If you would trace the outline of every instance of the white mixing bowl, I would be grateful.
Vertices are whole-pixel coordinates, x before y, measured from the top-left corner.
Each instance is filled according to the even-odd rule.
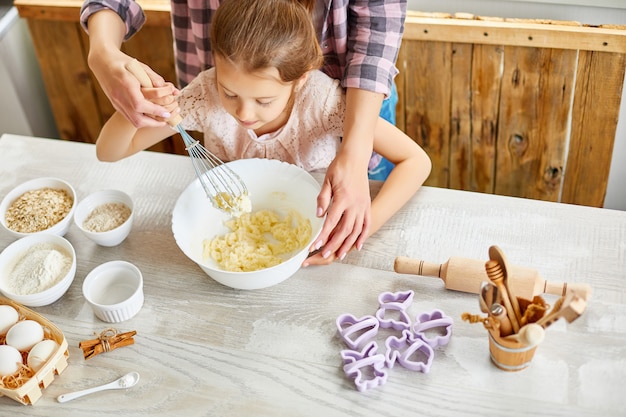
[[[206,195],[198,179],[194,180],[183,192],[177,200],[172,217],[172,228],[175,240],[184,254],[196,263],[214,280],[229,287],[239,289],[258,289],[273,286],[287,279],[299,269],[309,253],[308,249],[320,233],[324,219],[316,216],[317,199],[321,186],[308,172],[294,165],[276,160],[262,159],[242,159],[227,164],[240,176],[247,186],[252,204],[252,212],[264,209],[274,210],[283,216],[293,209],[311,221],[312,234],[306,245],[280,264],[269,268],[248,272],[233,272],[224,270],[211,258],[203,259],[203,241],[222,235],[230,231],[223,223],[231,217],[214,207]]]

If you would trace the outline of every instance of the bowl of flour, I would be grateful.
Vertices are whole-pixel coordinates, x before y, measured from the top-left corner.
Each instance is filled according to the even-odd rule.
[[[19,239],[8,246],[0,254],[0,291],[4,296],[25,306],[32,307],[38,307],[48,305],[56,301],[65,294],[74,279],[76,270],[76,257],[74,249],[70,242],[64,238],[55,234],[40,233]]]

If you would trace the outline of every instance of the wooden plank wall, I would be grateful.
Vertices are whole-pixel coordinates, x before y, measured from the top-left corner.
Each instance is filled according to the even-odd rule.
[[[575,22],[531,21],[458,15],[411,13],[407,19],[404,39],[398,62],[400,73],[397,82],[399,90],[398,126],[426,149],[433,161],[433,170],[427,185],[602,207],[604,201],[617,125],[626,61],[626,27],[588,27]]]
[[[397,125],[426,149],[434,162],[428,185],[602,207],[607,185],[626,64],[626,29],[622,27],[588,27],[575,22],[534,21],[441,14],[411,13],[407,17],[403,42],[398,61],[399,75],[396,79],[399,91]],[[88,38],[78,23],[81,0],[14,0],[20,16],[27,19],[61,139],[94,142],[103,123],[114,110],[87,66]],[[138,0],[147,14],[146,26],[123,46],[124,51],[146,63],[169,80],[175,81],[175,74],[168,0]],[[181,137],[175,135],[151,150],[186,154]]]

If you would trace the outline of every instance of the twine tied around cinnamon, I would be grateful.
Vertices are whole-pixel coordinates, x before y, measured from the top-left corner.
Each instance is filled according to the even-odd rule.
[[[85,361],[86,360],[99,354],[108,352],[118,348],[134,344],[133,336],[138,332],[134,331],[131,331],[123,333],[119,333],[115,328],[107,328],[98,334],[94,333],[98,338],[79,342],[79,346],[83,351]]]

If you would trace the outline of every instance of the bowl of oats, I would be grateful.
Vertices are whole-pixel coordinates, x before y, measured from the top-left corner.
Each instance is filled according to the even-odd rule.
[[[172,229],[176,243],[186,256],[196,263],[209,277],[226,286],[237,289],[255,290],[279,284],[295,274],[309,254],[308,250],[321,231],[323,219],[316,216],[317,199],[321,186],[308,172],[294,165],[276,160],[262,159],[244,159],[226,163],[229,167],[241,177],[248,189],[251,205],[251,211],[236,217],[217,209],[207,197],[199,181],[195,180],[181,193],[175,205],[172,216]]]
[[[78,203],[74,217],[74,222],[84,235],[94,242],[99,245],[108,247],[117,246],[126,239],[130,232],[132,227],[134,215],[134,207],[132,198],[126,193],[120,190],[108,189],[110,190],[100,190],[89,195]]]
[[[72,185],[62,179],[50,177],[28,180],[9,191],[0,203],[0,223],[5,230],[14,237],[20,238],[43,232],[63,236],[68,232],[76,206],[76,193]]]

